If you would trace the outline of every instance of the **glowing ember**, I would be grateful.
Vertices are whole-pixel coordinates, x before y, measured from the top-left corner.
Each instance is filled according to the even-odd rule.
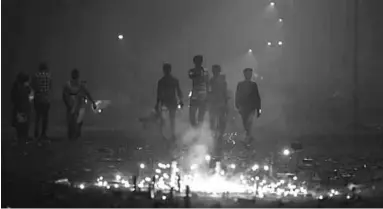
[[[255,171],[259,169],[259,165],[255,164],[252,168],[253,171]]]

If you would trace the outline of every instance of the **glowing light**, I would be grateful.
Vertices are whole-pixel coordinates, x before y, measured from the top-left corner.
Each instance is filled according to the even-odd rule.
[[[162,196],[162,200],[166,200],[168,198],[166,196]]]
[[[253,171],[255,171],[259,169],[259,165],[255,164],[252,168]]]
[[[169,179],[171,177],[166,173],[164,173],[163,176],[165,179]]]
[[[79,187],[81,190],[85,189],[85,185],[84,184],[80,184]]]
[[[230,167],[231,169],[235,169],[236,167],[236,165],[235,164],[231,164]]]
[[[121,40],[125,37],[121,34],[119,36],[118,34],[118,39]]]
[[[145,181],[150,182],[151,182],[151,178],[150,177],[146,177],[145,180]]]
[[[280,40],[278,43],[279,46],[282,46],[283,44],[282,40],[281,42]]]
[[[192,166],[191,164],[191,170],[195,170],[198,169],[198,165],[197,164],[193,164]]]
[[[317,198],[320,200],[323,200],[324,199],[323,195],[321,195]]]
[[[121,176],[120,175],[116,175],[115,179],[117,180],[115,181],[120,181],[121,180]]]
[[[192,96],[192,91],[190,91],[188,97],[191,98]]]
[[[210,155],[206,155],[205,158],[206,161],[210,161],[211,160],[211,156]]]
[[[283,19],[281,18],[279,18],[279,22],[283,22]]]
[[[351,199],[351,196],[349,195],[346,196],[347,199]]]
[[[266,171],[267,171],[271,168],[267,165],[266,165],[262,168]]]
[[[290,150],[289,149],[285,149],[284,151],[283,149],[283,155],[288,156],[291,154]]]
[[[271,7],[275,6],[275,2],[270,2],[270,6],[273,6]]]
[[[161,173],[161,170],[160,169],[156,169],[155,172],[159,174]]]
[[[114,184],[114,188],[119,188],[119,185],[118,184]]]
[[[249,49],[248,52],[251,53],[252,53],[252,49]]]
[[[297,176],[294,176],[293,179],[295,181],[299,180],[298,179]]]
[[[166,165],[162,163],[158,163],[158,167],[162,169],[166,169]]]
[[[140,166],[141,169],[144,169],[145,168],[145,164],[141,163]]]
[[[268,42],[267,45],[270,46],[273,44],[270,42]]]

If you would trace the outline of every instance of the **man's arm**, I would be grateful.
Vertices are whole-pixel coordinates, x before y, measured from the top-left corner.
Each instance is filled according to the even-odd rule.
[[[68,90],[66,84],[64,87],[63,85],[62,98],[64,102],[64,103],[69,110],[70,106],[68,99]]]
[[[177,78],[176,81],[176,92],[179,100],[182,101],[183,101],[183,94],[179,84],[179,80]]]
[[[254,95],[256,100],[255,105],[256,105],[256,109],[261,110],[261,100],[259,92],[258,86],[255,82],[254,84],[253,91],[255,95]]]
[[[157,97],[156,108],[161,104],[162,100],[162,94],[163,90],[162,79],[160,79],[157,84]]]
[[[95,102],[92,97],[88,89],[85,85],[81,84],[87,98],[88,99],[94,104],[95,104]]]
[[[237,86],[235,94],[235,106],[238,110],[240,106],[240,99],[241,95],[239,94],[241,94],[240,87],[240,83],[238,83]]]

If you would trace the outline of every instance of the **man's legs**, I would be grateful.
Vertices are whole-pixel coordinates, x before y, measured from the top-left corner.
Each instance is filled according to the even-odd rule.
[[[203,123],[206,112],[207,106],[206,101],[201,101],[199,102],[198,115],[198,125],[201,125]]]
[[[37,102],[34,103],[35,109],[35,122],[34,126],[35,124],[34,137],[37,139],[41,138],[40,137],[40,122],[42,118],[42,110],[41,105],[42,107],[41,103]]]
[[[173,140],[175,140],[175,123],[176,111],[177,109],[173,107],[168,107],[169,113],[170,124],[172,136]]]
[[[245,129],[247,137],[251,137],[251,134],[252,124],[255,112],[254,110],[243,110],[241,113],[242,120],[244,129]]]
[[[196,115],[198,108],[197,104],[195,103],[197,102],[192,100],[190,103],[189,112],[189,116],[190,124],[194,127],[198,126],[197,125]]]
[[[42,132],[41,136],[43,137],[47,137],[46,133],[47,131],[48,124],[49,118],[49,113],[50,105],[49,103],[45,103],[43,104],[42,105],[41,109],[42,117]]]

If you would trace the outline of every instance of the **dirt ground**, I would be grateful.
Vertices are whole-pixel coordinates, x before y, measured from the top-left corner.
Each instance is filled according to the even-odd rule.
[[[64,131],[56,131],[51,135],[52,143],[39,146],[35,143],[15,146],[12,143],[12,131],[2,131],[1,143],[2,159],[2,207],[42,207],[47,206],[44,195],[44,184],[52,180],[64,177],[73,180],[92,180],[101,174],[116,170],[127,172],[133,172],[139,162],[147,162],[148,158],[159,159],[166,155],[167,151],[161,138],[149,140],[143,136],[135,136],[128,132],[115,130],[94,130],[86,128],[80,141],[72,142],[67,140]],[[363,133],[357,139],[347,134],[315,136],[305,136],[300,139],[303,143],[305,155],[314,156],[323,156],[345,160],[362,157],[378,159],[382,159],[383,137],[382,133],[373,133],[369,134]],[[253,149],[265,152],[288,145],[290,142],[283,139],[276,139],[259,140],[253,145]],[[60,206],[65,207],[99,207],[89,194],[86,198],[92,199],[93,204],[80,204],[78,200],[69,201],[68,205],[50,205],[56,207]],[[106,162],[102,158],[108,155],[113,158],[111,162]],[[112,162],[117,158],[121,158],[121,162]],[[138,203],[130,207],[141,207]],[[105,204],[101,207],[111,207]],[[147,205],[144,207],[152,207]]]

